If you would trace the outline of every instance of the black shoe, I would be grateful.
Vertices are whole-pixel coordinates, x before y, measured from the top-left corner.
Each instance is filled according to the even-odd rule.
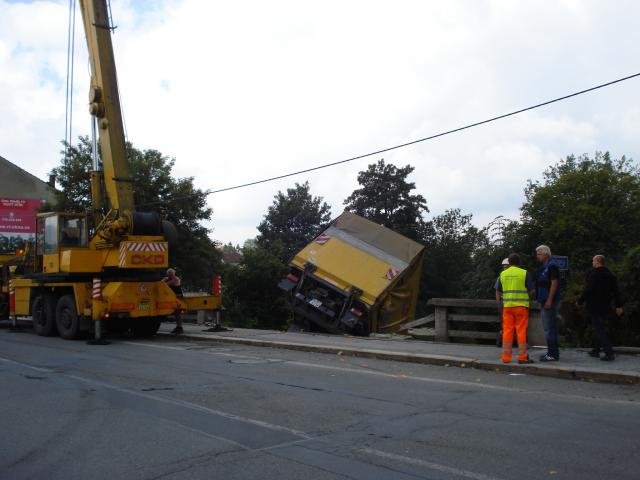
[[[524,360],[518,360],[518,364],[531,364],[536,363],[530,358],[528,358]]]
[[[173,334],[183,334],[183,328],[181,327],[176,327],[170,332]]]
[[[598,350],[592,349],[594,350],[589,351],[588,354],[590,356],[595,358],[599,358],[600,355]]]
[[[599,359],[602,361],[605,361],[610,362],[615,360],[615,355],[611,354],[612,355],[605,355]]]
[[[549,354],[545,354],[540,357],[540,361],[543,362],[551,362],[558,361],[558,358],[556,358],[552,356]]]

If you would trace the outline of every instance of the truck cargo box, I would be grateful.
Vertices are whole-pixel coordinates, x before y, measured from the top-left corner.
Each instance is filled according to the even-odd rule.
[[[279,283],[279,287],[287,292],[296,322],[310,324],[328,332],[367,335],[371,332],[390,333],[399,330],[403,324],[413,319],[417,301],[424,250],[424,246],[393,231],[349,212],[345,212],[334,220],[326,230],[294,256],[290,264],[290,274]]]

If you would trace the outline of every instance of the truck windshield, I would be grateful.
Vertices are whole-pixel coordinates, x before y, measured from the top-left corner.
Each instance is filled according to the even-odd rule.
[[[60,217],[60,247],[85,247],[87,244],[87,238],[86,223],[83,217],[78,218],[68,217]]]

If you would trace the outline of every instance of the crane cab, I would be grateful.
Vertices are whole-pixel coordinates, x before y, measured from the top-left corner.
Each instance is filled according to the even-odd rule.
[[[44,273],[53,273],[61,271],[61,257],[66,257],[65,252],[74,249],[88,249],[88,236],[86,216],[82,214],[54,212],[38,214],[36,224],[36,257],[42,261],[38,263]]]

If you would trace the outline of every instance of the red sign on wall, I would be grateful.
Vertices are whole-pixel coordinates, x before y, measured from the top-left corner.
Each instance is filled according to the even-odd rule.
[[[34,241],[36,229],[36,214],[43,202],[38,199],[22,199],[0,198],[0,253],[14,253],[18,248],[22,248],[25,241]]]

